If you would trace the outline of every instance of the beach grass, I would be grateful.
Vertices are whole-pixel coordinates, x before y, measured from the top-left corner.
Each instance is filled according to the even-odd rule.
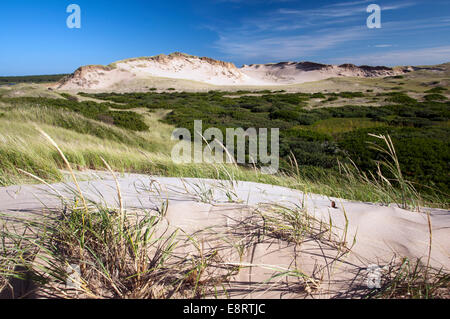
[[[178,235],[183,230],[171,228],[165,221],[168,206],[164,201],[159,208],[153,211],[128,212],[123,208],[121,191],[116,174],[104,158],[99,159],[116,182],[116,187],[119,209],[111,209],[86,200],[67,156],[54,139],[40,128],[35,128],[46,142],[59,155],[62,165],[69,171],[73,184],[73,198],[69,200],[62,198],[65,208],[57,214],[44,215],[36,220],[14,218],[8,222],[9,216],[5,216],[0,234],[2,253],[0,260],[0,291],[4,297],[28,298],[39,292],[46,298],[143,298],[158,299],[181,298],[204,298],[221,290],[226,295],[225,285],[245,267],[259,267],[260,265],[229,264],[217,259],[218,251],[205,249],[203,244],[195,236],[184,234],[184,244]],[[340,236],[335,235],[332,222],[326,223],[309,216],[304,207],[286,207],[270,204],[256,208],[254,212],[260,222],[245,226],[259,227],[258,233],[267,238],[273,238],[297,245],[312,239],[332,247],[337,252],[333,262],[339,261],[349,253],[356,242],[356,238],[348,238],[346,224]],[[446,273],[426,265],[415,264],[404,258],[401,264],[393,264],[384,277],[382,288],[360,296],[370,298],[444,298],[448,292],[449,279]],[[304,273],[298,269],[279,269],[275,266],[265,283],[282,278],[296,278],[302,286],[295,286],[308,296],[320,287],[322,278]],[[405,183],[396,164],[395,150],[388,136],[377,136],[385,141],[387,148],[379,148],[388,156],[383,165],[391,165],[398,175],[398,183]],[[229,183],[229,193],[233,192],[233,184],[237,180],[231,168],[215,166],[216,173],[223,169]],[[201,202],[209,203],[215,200],[211,194],[201,191],[201,185],[192,190]],[[176,251],[178,245],[186,245],[186,241],[193,248],[195,253],[181,254]],[[406,198],[415,195],[401,187],[401,205],[407,204]],[[42,179],[21,169],[20,171],[42,183]],[[240,256],[245,248],[237,245],[235,248]],[[432,235],[430,226],[430,256],[431,252]],[[18,284],[26,287],[21,290],[16,289]],[[386,192],[391,193],[391,188],[387,187]],[[247,245],[255,244],[252,240]],[[234,201],[230,195],[230,202]]]
[[[49,109],[37,105],[3,106],[8,110],[0,119],[0,185],[4,186],[36,182],[27,176],[21,173],[17,169],[22,169],[50,182],[63,181],[65,165],[58,154],[35,129],[37,125],[55,139],[75,171],[92,170],[107,170],[101,158],[105,159],[114,171],[174,177],[190,177],[224,179],[228,178],[222,169],[219,173],[211,164],[174,164],[170,155],[172,146],[177,142],[170,139],[173,126],[159,122],[167,114],[167,110],[152,112],[141,111],[144,121],[151,129],[141,132],[132,131],[87,118],[76,113],[61,109]],[[283,170],[277,175],[264,175],[253,168],[230,165],[229,170],[233,172],[236,179],[290,187],[309,193],[313,193],[353,200],[388,203],[392,201],[393,196],[383,191],[374,192],[372,183],[368,183],[367,178],[360,178],[360,173],[336,172],[315,167],[301,166],[297,164]],[[423,198],[423,205],[446,207],[446,195],[436,192]]]

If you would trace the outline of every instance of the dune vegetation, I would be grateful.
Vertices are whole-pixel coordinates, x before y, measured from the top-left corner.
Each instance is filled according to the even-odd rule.
[[[227,177],[208,164],[194,164],[176,165],[170,160],[171,148],[176,142],[170,139],[174,127],[184,127],[193,130],[194,119],[202,119],[204,127],[217,127],[223,130],[227,127],[281,128],[280,150],[282,170],[276,176],[262,175],[251,166],[229,167],[239,179],[293,187],[301,190],[348,199],[389,203],[394,196],[374,191],[367,177],[377,170],[377,162],[383,161],[383,155],[368,144],[381,142],[368,134],[389,134],[392,138],[405,179],[410,180],[425,204],[437,206],[448,206],[449,180],[448,173],[449,153],[449,101],[418,101],[403,93],[371,93],[351,92],[310,94],[263,91],[237,91],[232,98],[227,92],[214,91],[207,93],[169,92],[160,94],[151,89],[149,93],[103,94],[60,94],[60,98],[20,97],[0,97],[0,158],[0,184],[6,186],[30,180],[16,170],[23,169],[40,177],[56,181],[61,181],[63,164],[54,150],[45,145],[36,132],[36,127],[40,127],[54,137],[73,165],[78,169],[104,170],[103,157],[117,172],[132,172],[167,176],[222,178]],[[325,101],[330,98],[351,100],[363,96],[376,96],[387,101],[389,105],[374,107],[351,105],[339,107],[309,107],[310,101],[318,98]],[[393,190],[400,188],[394,176],[384,169],[383,174],[392,180]]]
[[[436,86],[419,94],[391,89],[387,91],[292,93],[282,90],[187,92],[153,89],[143,93],[74,93],[51,91],[30,96],[14,95],[14,91],[0,91],[0,186],[47,182],[72,181],[75,186],[85,170],[104,171],[116,178],[126,172],[161,176],[210,178],[231,181],[251,181],[283,186],[311,193],[352,200],[396,205],[411,210],[424,206],[449,208],[449,112],[448,89]],[[0,224],[0,292],[9,291],[15,280],[26,282],[31,279],[37,286],[59,298],[198,298],[215,296],[231,277],[243,270],[241,266],[220,264],[215,251],[205,251],[193,236],[183,240],[197,253],[180,257],[174,250],[181,240],[175,232],[158,233],[163,226],[167,206],[157,207],[157,215],[126,212],[122,206],[119,186],[117,190],[119,209],[113,210],[86,201],[81,192],[74,191],[74,197],[68,199],[61,217],[43,216],[38,220],[18,220]],[[178,142],[170,138],[175,126],[192,130],[195,119],[202,119],[204,128],[280,128],[281,170],[275,175],[262,175],[258,165],[175,164],[171,158],[172,147]],[[322,241],[334,249],[337,263],[350,252],[356,240],[347,236],[346,226],[336,238],[336,224],[316,221],[302,208],[272,207],[265,211],[259,207],[253,212],[265,223],[253,225],[268,238],[298,245],[309,239]],[[369,298],[444,298],[448,296],[449,274],[430,267],[426,260],[413,260],[400,256],[383,270],[383,285],[381,289],[363,292],[358,296]],[[270,280],[285,277],[295,281],[297,289],[309,297],[320,284],[320,278],[295,270],[275,271]],[[64,285],[74,272],[67,265],[78,265],[82,274],[81,288],[73,290]],[[212,194],[199,187],[194,195],[201,202],[210,203]],[[242,255],[244,246],[233,247]],[[220,268],[221,276],[210,275]],[[433,239],[430,224],[430,248]],[[373,106],[360,101],[373,101]],[[402,77],[389,81],[404,81]],[[233,202],[231,190],[228,198]]]
[[[0,77],[0,84],[7,84],[28,83],[40,83],[57,82],[63,78],[65,76],[67,76],[67,74],[59,74],[55,75],[47,75],[25,76],[18,76]]]
[[[354,164],[364,172],[375,171],[377,161],[382,160],[381,155],[372,149],[368,144],[380,142],[368,134],[390,134],[395,145],[404,174],[422,194],[434,194],[439,193],[444,196],[449,193],[448,164],[449,160],[448,101],[419,101],[402,92],[372,93],[350,92],[310,94],[261,91],[256,95],[249,95],[246,91],[236,92],[237,96],[230,98],[221,92],[197,93],[142,93],[81,95],[123,104],[130,108],[167,109],[171,111],[164,120],[165,123],[190,129],[193,135],[193,124],[195,119],[202,119],[205,127],[216,127],[222,130],[225,136],[225,129],[229,127],[256,128],[280,128],[281,133],[280,150],[283,171],[290,171],[293,156],[302,174],[316,180],[321,173],[339,178],[341,164]],[[310,100],[318,98],[326,100],[330,97],[349,100],[348,105],[340,107],[310,107]],[[375,97],[384,100],[384,104],[377,107],[356,105],[351,104],[352,99],[360,97]]]
[[[172,229],[165,221],[168,209],[168,202],[164,202],[152,212],[130,212],[124,209],[118,178],[107,162],[101,159],[106,168],[115,180],[119,208],[113,210],[99,203],[89,202],[83,194],[67,157],[51,137],[39,129],[39,133],[55,150],[70,173],[74,186],[72,199],[59,197],[65,204],[62,215],[45,214],[36,220],[14,218],[0,225],[0,298],[35,298],[152,299],[174,299],[228,298],[227,288],[231,281],[250,265],[227,263],[220,257],[222,252],[199,241],[198,236],[202,237],[204,230],[192,235],[186,234],[180,229]],[[348,236],[348,219],[342,230],[331,222],[326,223],[311,216],[305,207],[285,207],[281,205],[267,204],[252,208],[252,217],[233,229],[241,239],[235,244],[221,237],[222,247],[228,245],[241,260],[246,250],[262,240],[282,241],[298,247],[309,241],[321,243],[337,255],[319,273],[308,274],[299,269],[280,269],[274,266],[269,277],[261,286],[286,277],[292,290],[305,299],[324,289],[327,280],[324,276],[325,268],[329,271],[346,260],[357,240]],[[430,267],[432,231],[430,226],[429,238],[430,242],[428,262],[403,257],[394,259],[380,270],[380,287],[374,289],[357,286],[357,291],[352,291],[354,298],[409,299],[433,299],[448,298],[450,275],[441,269]],[[390,162],[383,163],[398,179],[403,195],[411,196],[414,189],[401,176],[390,137],[374,136],[385,141],[387,148],[377,149],[391,157]],[[199,196],[199,202],[209,203],[209,197]],[[156,187],[153,191],[159,197],[161,190]],[[248,230],[253,228],[254,234],[249,236]],[[230,197],[230,203],[238,203]],[[256,264],[249,267],[264,267]],[[240,231],[247,232],[244,237]]]

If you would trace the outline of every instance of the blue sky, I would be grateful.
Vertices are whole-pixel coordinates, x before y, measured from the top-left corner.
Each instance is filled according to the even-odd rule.
[[[82,65],[93,64],[108,64],[114,61],[132,57],[149,56],[177,51],[234,62],[238,66],[251,63],[264,63],[284,61],[312,61],[326,63],[347,63],[378,65],[412,65],[435,64],[450,61],[450,0],[349,0],[345,1],[323,0],[200,0],[196,1],[144,0],[43,0],[2,0],[0,4],[0,75],[22,75],[68,73]],[[66,7],[73,2],[81,7],[82,29],[69,29],[66,25]],[[367,14],[366,9],[371,2],[381,6],[382,29],[369,29],[366,25]]]

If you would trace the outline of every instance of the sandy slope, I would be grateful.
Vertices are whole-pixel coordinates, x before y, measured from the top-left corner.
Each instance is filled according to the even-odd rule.
[[[160,55],[152,57],[136,58],[116,62],[108,66],[87,66],[81,67],[58,84],[58,89],[65,90],[76,90],[80,89],[97,90],[106,90],[121,86],[130,87],[130,82],[134,82],[136,88],[136,81],[145,81],[153,77],[190,80],[212,85],[223,86],[263,86],[295,84],[321,80],[334,77],[381,77],[402,74],[411,70],[407,68],[394,68],[383,67],[357,66],[350,64],[338,65],[329,65],[307,62],[283,62],[275,64],[251,65],[238,68],[232,63],[220,61],[205,57],[198,57],[180,53],[173,53],[169,55]]]
[[[330,65],[308,62],[282,62],[277,64],[251,65],[249,66],[245,65],[240,69],[243,73],[254,79],[258,79],[267,83],[278,84],[297,84],[318,81],[330,78],[341,77],[361,77],[366,78],[381,77],[404,74],[409,68],[398,68],[394,69],[385,67],[356,66],[351,64],[335,65]]]
[[[153,57],[130,59],[116,62],[107,67],[101,66],[86,66],[80,68],[67,78],[62,80],[58,88],[63,90],[82,89],[86,89],[105,90],[114,86],[121,85],[129,86],[127,82],[140,80],[144,81],[152,77],[160,77],[176,79],[183,79],[201,82],[216,85],[263,85],[266,83],[251,78],[243,73],[231,63],[224,62],[211,59],[191,56],[179,53],[175,53],[170,55],[161,55]]]
[[[367,267],[373,263],[382,267],[388,264],[394,256],[427,259],[429,248],[429,233],[426,214],[406,211],[395,207],[384,207],[368,203],[348,202],[316,195],[305,195],[301,192],[285,188],[240,181],[234,190],[242,202],[228,203],[219,181],[167,178],[138,175],[126,175],[119,179],[127,211],[152,211],[168,198],[169,206],[165,222],[172,228],[180,228],[187,234],[196,234],[199,241],[204,243],[206,248],[218,249],[224,260],[231,263],[250,264],[254,266],[242,270],[229,284],[228,292],[232,298],[297,298],[305,295],[297,287],[294,279],[281,278],[271,283],[264,283],[276,270],[297,269],[322,279],[319,286],[313,293],[320,297],[348,297],[357,296],[366,291]],[[264,236],[255,226],[261,222],[253,208],[270,203],[291,207],[302,203],[309,214],[328,223],[332,218],[334,230],[339,238],[344,238],[345,215],[348,219],[347,241],[349,246],[357,240],[350,253],[338,261],[333,261],[339,253],[332,245],[309,238],[299,245]],[[32,218],[40,215],[44,210],[61,207],[61,202],[44,186],[13,186],[0,189],[0,211],[11,216]],[[433,238],[431,265],[450,271],[450,211],[432,210],[431,215]],[[96,202],[103,202],[109,206],[117,206],[114,180],[107,179],[80,183],[85,195]],[[213,189],[214,200],[211,204],[199,201],[196,184],[205,189]],[[243,258],[239,258],[232,246],[232,243],[246,243]],[[181,246],[178,253],[187,253],[196,250],[189,246]],[[58,183],[55,188],[65,194],[67,186]],[[336,200],[338,209],[330,208],[331,200]]]

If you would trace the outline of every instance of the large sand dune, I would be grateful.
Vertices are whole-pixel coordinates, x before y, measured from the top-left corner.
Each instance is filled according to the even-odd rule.
[[[113,63],[108,66],[87,66],[81,67],[72,74],[61,81],[57,87],[62,90],[110,90],[120,87],[138,87],[138,81],[144,83],[153,77],[188,80],[218,86],[265,86],[297,84],[337,77],[361,77],[365,78],[390,76],[402,74],[413,69],[405,67],[390,68],[386,67],[356,66],[351,64],[335,65],[330,65],[307,62],[284,62],[272,64],[245,65],[241,68],[237,68],[234,64],[205,57],[198,57],[180,53],[174,53],[169,55],[129,59]]]

